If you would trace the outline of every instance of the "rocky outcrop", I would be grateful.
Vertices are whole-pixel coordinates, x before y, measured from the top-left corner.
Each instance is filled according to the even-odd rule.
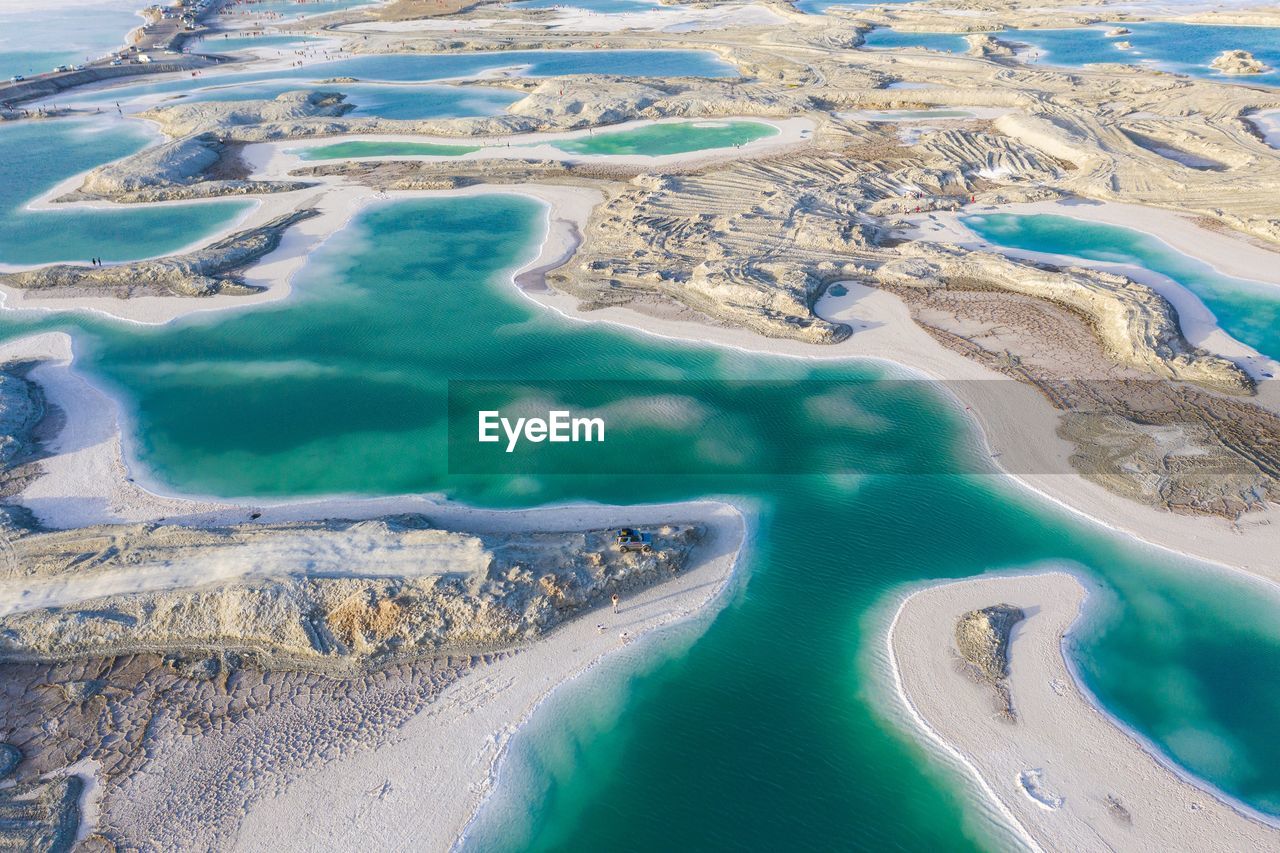
[[[283,93],[274,99],[241,101],[201,102],[158,107],[141,114],[145,118],[156,121],[169,137],[185,137],[213,131],[223,137],[237,126],[289,121],[303,118],[343,116],[355,107],[345,102],[345,95],[334,91],[296,91]]]
[[[1012,58],[1015,54],[1013,46],[984,33],[985,34],[973,34],[965,37],[968,48],[967,53],[972,56],[991,58]]]
[[[100,267],[62,264],[0,276],[0,282],[7,286],[57,296],[107,295],[124,298],[146,295],[163,295],[196,297],[217,294],[246,294],[256,291],[244,285],[239,273],[274,250],[289,227],[318,214],[315,209],[304,209],[277,218],[254,228],[238,232],[198,250],[179,256]]]
[[[956,647],[967,671],[976,679],[991,686],[996,692],[999,714],[1012,722],[1016,717],[1010,693],[1005,682],[1008,674],[1009,648],[1013,627],[1026,616],[1020,608],[1006,604],[999,604],[977,610],[967,612],[958,619],[955,630]]]
[[[0,658],[55,659],[148,651],[223,654],[233,651],[269,668],[304,666],[335,670],[356,668],[387,660],[453,651],[498,650],[529,642],[580,611],[601,605],[611,594],[657,583],[681,571],[703,537],[698,526],[671,524],[654,530],[654,553],[618,552],[609,530],[484,537],[435,529],[421,516],[400,516],[367,521],[329,521],[200,528],[165,525],[108,526],[26,536],[12,543],[21,574],[38,588],[46,577],[59,585],[48,605],[0,617]],[[85,595],[74,594],[78,582],[87,585]]]
[[[212,133],[202,133],[146,149],[137,154],[90,171],[77,192],[59,200],[105,199],[117,202],[147,202],[179,199],[284,192],[305,188],[308,184],[301,182],[267,182],[246,180],[241,177],[221,177],[248,170],[235,164],[236,151]]]
[[[11,533],[24,529],[33,524],[29,514],[24,508],[4,502],[21,492],[33,480],[43,473],[39,460],[43,454],[40,444],[40,437],[47,419],[55,423],[49,415],[58,413],[49,407],[39,386],[27,378],[27,373],[36,363],[19,361],[0,364],[0,542]]]
[[[1246,75],[1266,73],[1273,69],[1261,61],[1256,59],[1250,52],[1243,50],[1227,50],[1214,59],[1210,65],[1214,69],[1224,74],[1237,75]]]
[[[1045,268],[993,254],[930,244],[910,244],[902,248],[907,258],[890,261],[877,269],[876,278],[884,284],[926,287],[946,286],[946,282],[977,283],[1058,303],[1087,318],[1109,357],[1118,364],[1171,380],[1189,382],[1227,394],[1252,394],[1253,380],[1232,361],[1192,347],[1183,337],[1175,309],[1157,292],[1122,276],[1083,268]]]

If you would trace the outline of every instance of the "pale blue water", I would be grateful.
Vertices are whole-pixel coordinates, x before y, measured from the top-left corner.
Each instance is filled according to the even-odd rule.
[[[365,81],[402,82],[423,82],[451,78],[476,76],[484,72],[519,66],[524,77],[551,77],[581,74],[607,74],[621,76],[648,77],[694,76],[715,78],[737,76],[737,71],[710,51],[678,50],[602,50],[598,51],[520,51],[455,54],[402,54],[361,56],[313,64],[286,70],[213,75],[195,78],[187,77],[155,83],[129,85],[85,93],[62,100],[82,104],[109,104],[143,96],[183,92],[211,87],[292,80],[314,81],[339,77],[353,77]]]
[[[495,115],[502,113],[508,105],[523,97],[520,93],[502,89],[473,86],[405,85],[373,83],[323,83],[316,81],[305,84],[297,80],[279,80],[257,83],[209,88],[178,96],[172,102],[230,101],[256,99],[273,99],[283,93],[304,88],[343,92],[355,107],[351,115],[410,120]]]
[[[1104,33],[1115,25],[1053,30],[1009,30],[991,34],[1001,40],[1029,45],[1041,53],[1034,61],[1044,64],[1074,67],[1095,63],[1149,64],[1166,71],[1222,81],[1280,86],[1280,70],[1264,74],[1236,76],[1219,74],[1208,67],[1214,58],[1227,49],[1245,49],[1274,69],[1280,69],[1280,31],[1274,28],[1200,25],[1163,22],[1125,24],[1133,33],[1119,38],[1107,38]],[[865,45],[870,48],[896,48],[919,47],[962,54],[968,47],[963,35],[944,33],[914,33],[878,27],[866,34]],[[1133,45],[1133,50],[1118,50],[1114,43],[1126,40]]]
[[[493,197],[403,201],[373,208],[312,256],[289,302],[146,329],[104,322],[0,315],[0,337],[55,327],[75,331],[82,367],[119,393],[133,416],[132,444],[146,469],[181,491],[234,495],[435,492],[486,506],[522,506],[578,500],[617,502],[675,500],[710,494],[744,495],[762,508],[747,587],[691,646],[672,649],[639,672],[614,679],[601,702],[538,728],[516,746],[502,808],[484,818],[472,843],[478,850],[857,849],[969,849],[987,842],[981,829],[965,824],[955,780],[942,779],[919,748],[882,720],[863,660],[881,640],[869,618],[905,583],[1066,560],[1101,586],[1091,624],[1079,633],[1075,651],[1085,678],[1104,703],[1187,767],[1262,808],[1280,810],[1280,743],[1272,730],[1280,696],[1280,628],[1275,597],[1246,582],[1112,535],[1008,488],[999,477],[958,474],[974,450],[968,427],[925,383],[891,383],[870,365],[817,365],[661,340],[560,319],[513,294],[507,272],[528,258],[539,235],[540,207],[526,198]],[[447,379],[661,379],[737,429],[733,445],[751,452],[728,464],[694,465],[686,475],[452,475],[445,457]],[[926,461],[938,474],[764,475],[758,461],[799,447],[815,458],[881,456]],[[765,400],[732,380],[795,379]],[[597,381],[593,393],[626,397],[625,384]],[[654,435],[684,436],[684,425],[653,423]]]
[[[78,120],[0,123],[0,264],[17,265],[49,263],[59,261],[85,261],[96,255],[109,262],[139,259],[173,252],[229,224],[253,202],[235,201],[141,207],[119,206],[109,210],[80,210],[25,211],[25,205],[66,178],[141,149],[152,140],[141,126],[119,122],[104,124]]]
[[[1161,69],[1177,73],[1226,81],[1274,86],[1280,85],[1280,71],[1244,76],[1222,75],[1212,70],[1208,65],[1225,50],[1245,49],[1274,69],[1280,68],[1280,29],[1261,27],[1223,26],[1158,22],[1125,24],[1131,30],[1131,34],[1116,38],[1105,38],[1105,32],[1113,25],[1061,30],[1012,30],[995,35],[1002,39],[1028,43],[1043,52],[1038,61],[1054,65],[1077,66],[1093,63],[1110,62],[1133,64],[1150,63]],[[1117,41],[1129,41],[1134,47],[1126,51],[1115,49]]]
[[[26,4],[23,8],[0,6],[0,79],[5,80],[16,73],[28,76],[49,71],[57,65],[82,63],[100,57],[123,45],[127,33],[144,22],[137,13],[146,4],[133,0],[63,0],[59,2]]]
[[[1272,358],[1280,359],[1280,286],[1239,279],[1220,273],[1207,264],[1179,252],[1155,237],[1131,229],[1068,217],[1042,214],[1032,215],[994,214],[964,216],[961,221],[982,238],[995,244],[1026,250],[1073,256],[1084,260],[1135,265],[1157,272],[1184,286],[1198,297],[1213,314],[1221,327],[1233,336]]]
[[[923,48],[942,52],[963,53],[969,48],[963,35],[939,33],[922,33],[899,31],[884,27],[877,27],[868,32],[864,41],[864,47],[874,49],[913,48]]]

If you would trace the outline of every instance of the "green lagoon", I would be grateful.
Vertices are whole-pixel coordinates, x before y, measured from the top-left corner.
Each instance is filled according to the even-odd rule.
[[[823,364],[664,341],[603,326],[570,323],[526,300],[510,285],[510,271],[531,257],[543,229],[543,207],[524,197],[493,195],[382,203],[315,252],[286,302],[152,327],[24,314],[3,316],[3,336],[63,328],[76,334],[80,367],[120,396],[130,415],[129,450],[160,486],[185,493],[251,496],[433,492],[482,506],[509,507],[580,501],[629,503],[724,495],[746,502],[758,516],[744,586],[697,640],[678,630],[645,645],[642,667],[608,666],[557,694],[517,738],[502,772],[504,783],[467,838],[475,850],[784,849],[975,849],[1007,846],[964,791],[966,786],[896,725],[880,677],[883,619],[896,594],[924,580],[1065,563],[1097,586],[1089,624],[1077,633],[1075,655],[1084,680],[1108,707],[1185,767],[1258,808],[1280,814],[1280,740],[1274,736],[1274,709],[1280,706],[1280,600],[1264,586],[1110,534],[989,475],[972,429],[928,383],[889,381],[888,367],[869,364]],[[521,381],[535,394],[544,380],[662,380],[681,404],[642,402],[669,415],[648,420],[655,433],[699,436],[701,422],[740,424],[728,445],[711,434],[688,452],[716,458],[688,474],[456,475],[447,463],[447,382],[452,379]],[[851,461],[843,470],[783,476],[761,474],[759,462],[785,445]],[[738,379],[791,382],[795,393],[765,405]],[[859,470],[863,455],[909,459],[909,475]]]
[[[614,131],[554,141],[547,144],[566,152],[575,154],[659,156],[711,149],[733,147],[778,134],[777,128],[760,122],[736,121],[732,122],[683,122],[654,124],[630,130]],[[480,150],[483,146],[475,145],[362,140],[296,149],[303,160],[323,160],[402,156],[460,156]]]
[[[1139,266],[1160,274],[1183,286],[1197,296],[1217,319],[1218,325],[1234,337],[1273,359],[1280,359],[1280,286],[1227,276],[1205,263],[1182,253],[1158,238],[1133,229],[1049,214],[996,214],[965,216],[962,223],[983,239],[994,244],[1023,250],[1077,257],[1086,262],[1091,261]]]
[[[460,156],[480,150],[481,146],[384,141],[353,141],[321,146],[297,149],[300,158],[304,160],[326,160],[397,156]]]
[[[628,155],[661,156],[708,149],[734,147],[778,134],[777,128],[760,122],[740,121],[722,122],[679,122],[652,124],[630,130],[607,132],[553,142],[553,146],[569,153],[597,155]]]

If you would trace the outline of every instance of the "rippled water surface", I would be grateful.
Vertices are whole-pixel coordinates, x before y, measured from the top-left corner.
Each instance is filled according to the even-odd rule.
[[[442,492],[479,505],[509,507],[578,500],[636,502],[741,495],[759,509],[748,584],[700,637],[657,648],[641,670],[583,680],[517,739],[504,778],[509,781],[470,838],[474,849],[963,849],[997,843],[966,804],[960,785],[883,718],[886,703],[874,677],[885,605],[906,583],[1066,561],[1100,586],[1093,623],[1080,636],[1077,656],[1088,683],[1123,718],[1183,764],[1248,801],[1280,812],[1280,742],[1274,737],[1272,708],[1280,707],[1280,629],[1274,619],[1276,600],[1249,584],[1101,531],[1008,487],[996,476],[954,473],[985,465],[970,431],[954,409],[924,383],[885,382],[880,367],[822,365],[700,346],[683,346],[602,326],[568,323],[520,298],[508,271],[531,256],[543,213],[534,201],[503,195],[384,203],[314,254],[288,302],[158,327],[4,316],[4,334],[45,328],[74,328],[83,368],[121,395],[133,418],[130,445],[147,470],[169,487],[197,494],[289,496],[332,493]],[[593,393],[608,393],[602,380],[665,379],[683,402],[646,421],[655,436],[690,437],[681,451],[696,474],[451,475],[446,447],[447,379],[592,380]],[[808,458],[850,460],[841,470],[820,474],[762,475],[762,459],[800,447]],[[801,380],[790,397],[762,398],[734,379]],[[889,457],[912,461],[912,475],[861,473],[858,458]],[[741,424],[725,439],[702,424]],[[619,380],[617,403],[636,408]]]
[[[1131,229],[1068,217],[1043,214],[1029,215],[996,214],[966,216],[963,223],[984,239],[996,244],[1031,251],[1078,257],[1084,260],[1140,266],[1171,279],[1194,293],[1212,313],[1220,326],[1234,337],[1272,358],[1280,359],[1280,286],[1244,280],[1223,274],[1206,264],[1176,250],[1156,237]]]
[[[146,206],[114,205],[108,209],[64,208],[28,210],[27,205],[69,177],[137,151],[155,140],[141,126],[130,123],[59,120],[0,124],[0,265],[22,265],[69,261],[84,262],[95,255],[109,262],[132,260],[171,253],[231,224],[253,202],[233,201]]]

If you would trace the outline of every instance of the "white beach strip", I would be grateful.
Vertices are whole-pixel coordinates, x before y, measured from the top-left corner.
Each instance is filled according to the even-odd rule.
[[[1280,583],[1280,567],[1267,555],[1280,553],[1280,509],[1252,512],[1232,522],[1218,517],[1192,517],[1157,510],[1116,494],[1076,474],[1068,463],[1075,446],[1057,436],[1058,413],[1037,390],[990,370],[940,345],[913,321],[904,303],[889,293],[850,282],[845,297],[825,296],[813,308],[821,318],[851,325],[853,335],[838,345],[815,345],[787,339],[767,339],[748,330],[712,325],[691,318],[660,316],[621,306],[582,312],[575,297],[545,287],[542,276],[570,258],[601,194],[590,188],[526,184],[515,187],[484,185],[446,192],[399,192],[385,196],[390,200],[512,193],[538,199],[548,207],[547,231],[535,257],[512,276],[520,294],[572,321],[608,324],[631,332],[692,343],[812,360],[873,360],[887,363],[904,377],[947,381],[939,390],[978,425],[977,436],[996,469],[1010,475],[1015,482],[1066,511],[1160,547]],[[111,434],[101,431],[93,464],[98,475],[85,479],[77,469],[88,460],[60,466],[57,456],[42,463],[50,473],[36,480],[21,499],[52,527],[74,526],[106,520],[140,520],[193,512],[189,498],[161,498],[158,485],[150,491],[124,479],[130,467],[134,478],[145,483],[148,474],[123,460],[131,459],[127,445],[122,453],[117,425],[123,424],[126,439],[133,437],[115,402],[69,370],[63,383],[79,411],[94,407],[90,421],[109,423]],[[280,249],[250,271],[249,281],[271,286],[267,292],[240,305],[286,297],[292,277],[318,242],[346,224],[364,206],[380,199],[366,187],[346,186],[313,202],[323,213],[289,231]],[[92,299],[92,309],[142,322],[160,322],[212,306],[207,299],[156,297],[136,300]],[[1280,383],[1264,382],[1258,402],[1275,409]],[[229,502],[206,500],[210,512]]]
[[[1255,126],[1267,144],[1280,150],[1280,110],[1268,110],[1249,116],[1248,120]]]
[[[288,297],[293,276],[320,242],[343,229],[365,206],[379,201],[445,197],[463,194],[515,194],[556,201],[554,207],[584,224],[602,195],[596,190],[548,185],[477,185],[461,191],[399,191],[388,195],[334,177],[320,177],[315,187],[294,192],[252,196],[251,208],[232,222],[176,253],[192,251],[242,229],[253,228],[298,209],[314,208],[321,214],[288,228],[278,249],[245,272],[246,282],[262,290],[246,297],[220,294],[206,297],[148,296],[128,298],[80,296],[73,300],[0,285],[3,309],[99,314],[141,324],[159,324],[196,313],[245,308]],[[253,169],[253,180],[289,179],[288,171],[308,164],[282,150],[360,139],[433,142],[439,144],[496,146],[481,156],[524,156],[577,162],[585,160],[603,164],[647,164],[674,167],[769,154],[805,143],[815,127],[810,119],[715,118],[711,119],[675,119],[662,121],[750,121],[773,126],[779,133],[744,145],[741,149],[710,149],[656,157],[633,155],[575,155],[544,145],[530,149],[505,148],[508,141],[539,142],[586,137],[587,131],[495,137],[447,138],[404,136],[351,136],[246,146],[245,159]],[[32,203],[32,209],[92,208],[118,210],[128,206],[99,201],[53,205],[51,199],[76,189],[83,180],[83,173],[67,179]],[[643,120],[610,126],[600,133],[642,128],[658,121]],[[225,198],[164,202],[137,206],[214,203]],[[7,266],[0,263],[0,271],[32,268],[41,265]]]
[[[1280,843],[1280,830],[1267,818],[1192,783],[1101,710],[1078,683],[1062,648],[1086,598],[1085,586],[1070,573],[1055,571],[1032,575],[994,576],[939,584],[914,592],[903,601],[888,632],[889,653],[903,700],[932,737],[960,755],[979,783],[1040,847],[1049,850],[1138,849],[1224,851],[1275,849]],[[1020,607],[1027,617],[1013,628],[1008,680],[1016,722],[1007,721],[996,712],[993,689],[960,672],[954,636],[956,622],[965,612],[1000,603]]]
[[[1018,215],[1049,214],[1077,219],[1082,221],[1119,226],[1146,233],[1164,242],[1174,251],[1190,255],[1228,276],[1280,285],[1280,248],[1265,246],[1243,234],[1204,228],[1189,214],[1161,208],[1107,201],[1103,202],[1083,199],[1061,200],[1006,204],[997,207],[974,205],[961,210],[960,215],[1005,213]],[[937,220],[944,222],[954,219],[954,215],[940,213]],[[926,216],[906,217],[922,224]]]
[[[904,217],[914,226],[908,237],[990,251],[1016,258],[1092,268],[1120,274],[1148,286],[1166,298],[1177,311],[1180,329],[1190,343],[1232,359],[1256,379],[1280,373],[1280,363],[1237,339],[1219,326],[1216,317],[1197,295],[1178,282],[1152,270],[1129,263],[1100,261],[1017,248],[989,242],[963,224],[963,215],[1057,215],[1088,222],[1127,228],[1162,241],[1170,251],[1203,263],[1223,275],[1266,286],[1280,286],[1280,254],[1243,239],[1204,229],[1182,216],[1168,211],[1114,203],[1037,202],[996,207],[974,205],[959,213],[946,211]]]
[[[700,613],[707,624],[717,603],[725,602],[746,530],[742,515],[722,504],[713,512],[693,519],[706,523],[711,533],[703,559],[671,581],[624,598],[619,614],[604,610],[582,616],[513,655],[485,665],[454,684],[400,729],[392,742],[373,749],[360,750],[299,777],[280,792],[252,805],[242,824],[232,849],[260,851],[334,849],[443,851],[450,848],[499,781],[500,762],[513,736],[557,686],[586,672],[608,654],[631,657],[649,653],[649,634]]]
[[[451,156],[424,154],[392,154],[333,158],[342,161],[457,161],[503,159],[548,160],[572,163],[588,162],[613,165],[673,166],[702,165],[723,161],[748,159],[795,147],[811,139],[816,124],[809,118],[776,119],[751,116],[716,116],[699,118],[642,119],[595,128],[558,132],[540,132],[492,136],[440,136],[397,134],[356,134],[254,144],[245,147],[242,158],[254,168],[253,178],[261,180],[288,180],[290,171],[325,161],[302,159],[299,154],[308,150],[352,142],[377,142],[479,147],[477,151]],[[674,124],[723,125],[732,123],[764,125],[774,129],[775,133],[737,146],[722,146],[671,154],[596,154],[565,151],[553,146],[553,142],[578,141],[641,129],[649,126]]]

